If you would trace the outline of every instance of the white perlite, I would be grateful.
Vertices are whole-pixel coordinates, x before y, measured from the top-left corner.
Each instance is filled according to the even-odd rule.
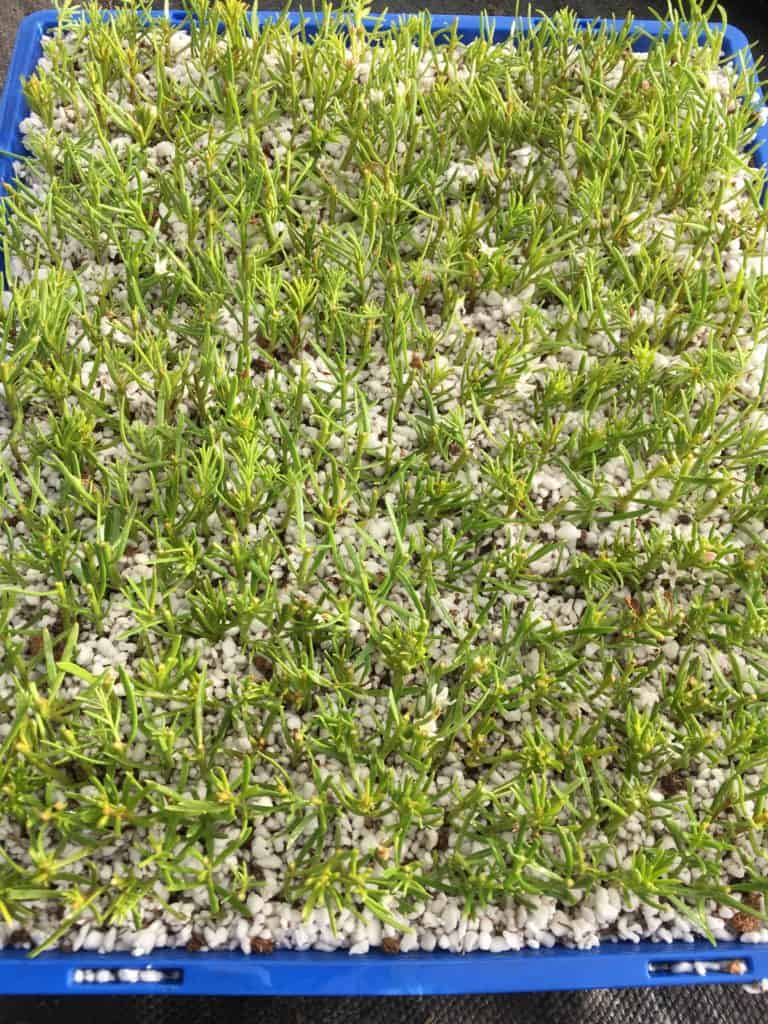
[[[764,397],[765,220],[750,193],[756,176],[734,146],[724,148],[687,207],[674,170],[652,154],[659,180],[637,176],[628,208],[630,162],[644,152],[643,125],[624,134],[621,230],[609,188],[594,226],[589,132],[612,130],[611,98],[658,95],[659,57],[611,51],[613,64],[587,69],[573,46],[551,77],[538,80],[511,44],[419,54],[405,68],[355,35],[338,63],[306,71],[302,42],[211,39],[206,50],[182,31],[146,35],[135,49],[136,69],[96,88],[89,32],[77,28],[46,45],[39,78],[54,92],[21,127],[32,153],[11,231],[1,410],[0,607],[9,649],[0,665],[3,888],[43,890],[32,906],[10,902],[0,944],[38,946],[66,921],[65,949],[147,954],[160,947],[268,949],[505,951],[617,940],[768,939],[768,931],[739,908],[739,882],[763,879],[765,752],[746,715],[766,701],[760,577],[766,534],[756,467],[768,437]],[[681,89],[688,111],[725,134],[740,84],[705,51]],[[514,141],[514,120],[540,105],[542,88],[568,132]],[[465,89],[494,107],[505,80],[507,111],[461,130]],[[80,983],[153,980],[144,972],[80,971]],[[69,188],[82,199],[80,221],[49,213]],[[368,121],[371,145],[346,133],[350,109]],[[389,107],[410,124],[410,135],[385,135]],[[703,292],[700,323],[676,278]],[[74,74],[71,95],[56,95],[54,68]],[[619,296],[630,266],[638,276],[634,303]],[[239,94],[239,125],[215,68]],[[89,165],[107,176],[99,202]],[[752,439],[744,459],[737,432]]]

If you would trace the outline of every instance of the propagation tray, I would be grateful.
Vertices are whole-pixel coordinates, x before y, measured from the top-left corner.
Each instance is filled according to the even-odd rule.
[[[653,943],[608,942],[593,950],[546,949],[499,953],[474,952],[465,956],[443,952],[392,955],[376,952],[351,957],[345,950],[331,953],[278,951],[266,956],[246,956],[238,952],[196,952],[162,950],[138,958],[128,953],[50,952],[33,959],[23,950],[0,950],[0,995],[120,994],[219,995],[414,995],[535,991],[754,982],[768,977],[768,945],[735,942]],[[57,25],[58,13],[46,10],[25,18],[21,23],[0,103],[0,187],[14,178],[12,154],[25,154],[18,125],[30,113],[21,86],[21,78],[32,74],[42,53],[41,38]],[[521,33],[541,19],[432,14],[433,30],[458,25],[459,35],[466,43],[476,38],[490,23],[495,40],[505,39],[512,29]],[[723,54],[746,68],[754,64],[747,37],[738,28],[727,26],[723,39]],[[653,38],[665,35],[664,22],[636,20],[633,49],[647,51]],[[755,139],[753,160],[759,166],[768,166],[768,125],[760,128]],[[289,14],[292,26],[304,21],[309,36],[316,16]],[[179,11],[169,13],[172,24],[182,23],[187,15]],[[260,22],[279,17],[276,11],[259,12]],[[386,15],[384,25],[390,25],[409,15]],[[601,22],[581,19],[579,26],[587,31]],[[762,93],[758,90],[751,102],[762,105]],[[622,20],[608,22],[619,31]]]

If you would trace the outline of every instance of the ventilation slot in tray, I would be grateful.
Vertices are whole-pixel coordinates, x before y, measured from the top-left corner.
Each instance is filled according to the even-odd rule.
[[[179,969],[162,969],[153,967],[135,968],[123,968],[111,969],[95,966],[75,969],[71,974],[71,983],[75,986],[95,986],[124,985],[128,984],[138,986],[181,985],[183,981],[183,971]]]
[[[648,973],[654,977],[662,976],[693,975],[703,977],[714,974],[734,976],[742,976],[752,971],[752,963],[748,958],[729,958],[691,961],[683,960],[666,960],[650,961],[648,965]]]

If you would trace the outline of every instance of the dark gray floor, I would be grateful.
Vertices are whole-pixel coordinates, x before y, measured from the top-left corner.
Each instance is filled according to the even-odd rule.
[[[0,998],[0,1024],[224,1024],[440,1024],[647,1024],[764,1024],[768,1018],[768,996],[751,996],[734,986],[703,986],[696,989],[671,989],[442,998],[366,999],[191,999],[139,997],[132,999],[95,997],[58,999]],[[768,54],[768,0],[738,1],[726,4],[729,22],[741,28],[753,43],[756,56]],[[0,0],[0,77],[4,74],[18,23],[27,14],[52,6],[53,0]],[[514,14],[514,0],[488,0],[480,4],[467,0],[427,0],[426,5],[448,13],[487,11],[492,14]],[[580,0],[575,7],[583,17],[622,15],[629,5],[613,0]],[[411,11],[425,7],[425,3],[391,2],[374,4],[374,8]],[[638,17],[654,17],[647,4],[631,5]],[[552,1],[539,4],[536,10],[550,12],[562,5]],[[262,7],[280,6],[280,0],[264,1]],[[102,6],[118,6],[120,1],[106,2]]]
[[[131,998],[107,997],[45,999],[25,998],[0,999],[0,1021],[4,1024],[214,1024],[765,1024],[768,997],[748,995],[733,987],[707,986],[694,989],[637,990],[495,996],[412,998],[304,998],[226,999],[142,997]]]

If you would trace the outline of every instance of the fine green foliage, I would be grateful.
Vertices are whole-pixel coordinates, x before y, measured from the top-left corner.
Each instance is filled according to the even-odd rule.
[[[197,1],[187,50],[166,22],[140,18],[140,3],[87,25],[66,8],[43,67],[24,86],[34,115],[26,136],[32,156],[7,201],[3,231],[10,295],[0,318],[0,628],[0,911],[10,926],[58,913],[55,942],[79,921],[139,926],[148,913],[184,917],[176,904],[193,895],[210,922],[246,912],[252,892],[335,916],[345,907],[405,930],[415,907],[438,892],[459,899],[466,911],[551,897],[574,906],[600,885],[617,888],[626,904],[671,907],[708,935],[707,914],[765,890],[764,829],[768,824],[767,439],[763,381],[768,298],[762,178],[743,155],[756,129],[752,75],[735,75],[719,93],[720,36],[678,20],[642,61],[630,55],[629,29],[582,34],[567,11],[501,46],[433,33],[423,16],[386,31],[354,9],[327,19],[309,43],[283,18],[260,28],[235,0]],[[266,856],[253,849],[256,836],[279,838]]]

